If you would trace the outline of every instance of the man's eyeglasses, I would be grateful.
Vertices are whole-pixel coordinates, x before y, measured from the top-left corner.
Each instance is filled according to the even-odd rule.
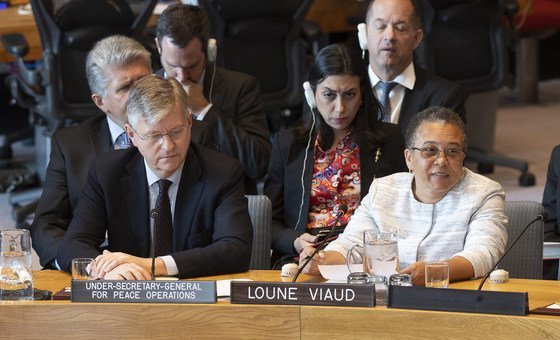
[[[177,141],[182,139],[186,137],[187,135],[188,126],[176,128],[166,133],[155,133],[144,136],[140,135],[137,130],[136,130],[130,125],[132,129],[136,134],[139,138],[143,140],[153,144],[157,143],[161,143],[163,139],[166,135],[170,137],[173,141]]]
[[[421,158],[428,159],[434,159],[438,157],[442,152],[444,153],[446,158],[451,159],[458,159],[463,156],[464,150],[459,148],[452,148],[441,150],[436,147],[426,147],[420,148],[412,147],[409,149],[420,151]]]

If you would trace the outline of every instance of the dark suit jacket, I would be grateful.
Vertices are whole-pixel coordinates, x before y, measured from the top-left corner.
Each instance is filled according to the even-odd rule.
[[[415,65],[415,69],[416,79],[413,90],[405,89],[405,93],[398,123],[404,136],[407,127],[412,117],[422,110],[432,106],[441,106],[449,108],[460,115],[464,122],[466,122],[466,110],[464,105],[466,97],[459,85],[453,83],[429,73],[420,67]]]
[[[302,198],[302,187],[301,183],[302,169],[307,141],[303,143],[295,138],[294,130],[282,130],[277,135],[273,147],[269,168],[268,176],[265,182],[264,192],[271,200],[273,209],[272,238],[272,246],[276,257],[294,253],[293,241],[305,232],[309,207],[310,192],[314,160],[314,150],[313,145],[316,135],[312,136],[312,140],[305,165],[303,205],[301,218],[297,226],[299,210]],[[367,194],[374,176],[381,177],[397,172],[407,170],[404,158],[404,141],[398,128],[394,124],[382,123],[382,130],[386,135],[385,145],[381,146],[381,154],[379,160],[375,163],[375,154],[378,146],[368,145],[360,145],[361,199]]]
[[[548,218],[545,222],[544,240],[552,242],[560,242],[560,234],[558,216],[558,211],[560,211],[560,187],[558,186],[558,182],[560,171],[560,145],[558,145],[553,148],[548,166],[546,185],[544,189],[542,203],[545,209],[548,214]]]
[[[177,264],[180,278],[246,271],[249,265],[252,241],[252,228],[243,191],[243,168],[237,161],[223,154],[191,144],[185,162],[178,189],[174,214],[173,235],[174,251],[171,255]],[[149,194],[144,159],[135,147],[125,150],[120,150],[100,156],[92,164],[80,201],[58,251],[57,259],[62,269],[70,270],[72,258],[81,257],[96,257],[101,253],[99,246],[108,231],[108,250],[126,253],[145,258],[149,257],[150,237]]]
[[[58,246],[72,218],[72,214],[78,203],[82,188],[86,181],[88,170],[92,160],[97,156],[112,150],[112,142],[106,116],[100,111],[99,115],[93,117],[76,126],[60,129],[53,134],[51,141],[51,152],[41,198],[37,207],[34,220],[30,228],[33,246],[39,256],[41,265],[49,268],[51,263],[56,257]],[[193,127],[198,126],[192,136],[192,142],[201,143],[212,138],[206,127],[197,122],[193,122]]]
[[[39,256],[41,265],[46,266],[56,258],[57,248],[72,218],[72,214],[78,203],[82,187],[86,180],[88,168],[91,162],[96,156],[112,150],[111,138],[105,114],[100,114],[91,118],[78,125],[56,131],[52,136],[50,160],[46,171],[46,175],[41,198],[37,207],[34,220],[30,228],[33,246]]]
[[[215,141],[210,145],[205,145],[218,151],[223,152],[239,160],[243,164],[247,177],[247,193],[256,193],[255,181],[266,175],[271,148],[269,140],[269,132],[266,117],[260,97],[260,89],[257,79],[251,76],[217,67],[214,75],[214,66],[210,62],[206,68],[203,92],[205,96],[213,105],[201,122],[212,128]],[[160,76],[164,75],[165,70],[161,69],[155,73]]]

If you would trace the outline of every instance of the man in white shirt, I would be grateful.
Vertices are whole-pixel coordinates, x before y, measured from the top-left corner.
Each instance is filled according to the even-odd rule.
[[[433,106],[441,106],[449,108],[458,113],[465,122],[466,111],[464,105],[465,97],[459,86],[429,73],[413,63],[413,55],[414,51],[422,41],[423,33],[420,24],[420,14],[415,0],[373,0],[369,6],[366,18],[366,36],[369,55],[369,65],[368,72],[374,92],[383,107],[378,119],[399,125],[404,132],[412,116],[425,108]],[[387,88],[385,95],[383,87]]]
[[[178,81],[151,75],[138,80],[131,90],[127,109],[129,122],[126,126],[127,134],[135,147],[102,155],[94,160],[73,218],[58,251],[57,259],[62,269],[70,271],[72,259],[82,257],[96,257],[93,273],[96,277],[108,279],[150,279],[152,259],[155,255],[154,275],[173,275],[182,278],[246,271],[249,266],[252,242],[252,228],[243,191],[243,170],[240,163],[227,155],[208,149],[191,142],[192,117],[188,108],[187,95]],[[108,248],[102,252],[99,245],[107,232]]]

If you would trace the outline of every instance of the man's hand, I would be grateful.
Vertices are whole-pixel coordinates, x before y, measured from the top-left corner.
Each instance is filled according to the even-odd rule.
[[[316,242],[317,236],[314,236],[308,233],[304,233],[294,240],[293,244],[294,248],[297,252],[297,253],[301,253],[302,252],[304,248],[311,247]]]
[[[150,280],[150,275],[145,269],[138,265],[133,263],[127,263],[116,266],[117,267],[105,274],[104,279],[109,280]]]
[[[425,284],[425,262],[416,262],[398,272],[404,274],[410,274],[412,278],[413,285],[416,286],[424,286]]]
[[[188,101],[189,109],[194,115],[198,115],[204,108],[210,104],[203,94],[203,88],[196,83],[192,82],[186,79],[182,85],[188,96]]]
[[[92,270],[92,275],[95,279],[104,278],[106,274],[110,272],[114,269],[120,265],[128,263],[134,263],[137,265],[139,265],[143,259],[121,252],[117,252],[113,253],[105,249],[102,254],[97,257],[93,263]]]

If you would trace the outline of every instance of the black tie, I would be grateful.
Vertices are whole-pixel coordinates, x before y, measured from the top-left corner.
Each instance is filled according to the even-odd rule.
[[[168,190],[172,182],[166,179],[162,179],[157,182],[159,187],[159,192],[154,209],[158,212],[158,215],[154,222],[155,244],[155,256],[162,256],[171,254],[173,251],[173,240],[172,217],[169,198],[168,194]]]

